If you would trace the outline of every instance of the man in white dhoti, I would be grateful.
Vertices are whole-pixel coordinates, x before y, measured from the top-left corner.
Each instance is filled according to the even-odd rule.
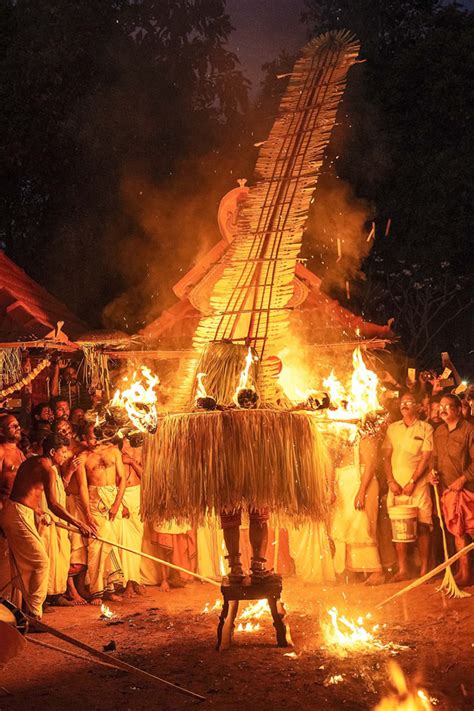
[[[429,423],[418,419],[419,407],[412,393],[408,392],[402,395],[400,405],[402,420],[389,425],[383,445],[385,470],[389,489],[387,500],[387,509],[396,505],[398,496],[409,497],[410,504],[418,508],[418,549],[421,561],[420,575],[425,575],[429,568],[432,522],[432,504],[428,478],[428,470],[433,448],[433,428]],[[399,571],[390,581],[395,582],[410,578],[408,567],[408,543],[395,543]]]
[[[80,495],[78,479],[76,475],[77,465],[70,469],[71,462],[76,461],[78,457],[85,449],[85,445],[75,439],[71,423],[65,417],[55,421],[54,430],[69,440],[69,460],[62,466],[63,482],[67,480],[66,491],[66,507],[71,515],[85,523],[87,522],[87,514]],[[69,572],[67,584],[68,596],[74,605],[85,605],[88,594],[85,584],[87,569],[87,557],[88,539],[84,537],[78,532],[69,532],[70,550],[71,548]]]
[[[2,518],[2,525],[8,541],[15,577],[13,581],[15,602],[20,607],[20,596],[30,615],[40,620],[42,614],[42,607],[47,594],[49,578],[49,561],[46,550],[35,524],[35,514],[42,514],[41,504],[43,492],[49,509],[54,515],[79,528],[84,536],[89,536],[95,533],[95,526],[83,524],[68,513],[58,500],[56,490],[56,475],[55,466],[61,466],[68,454],[67,440],[57,435],[51,435],[44,440],[44,456],[31,458],[22,463],[17,473],[9,499],[5,502]]]
[[[140,517],[140,502],[142,466],[141,461],[141,447],[132,448],[127,438],[123,440],[122,459],[125,471],[126,485],[123,501],[129,515],[120,519],[120,535],[119,542],[123,545],[141,551],[144,527]],[[140,567],[141,567],[141,556],[121,550],[121,557],[123,576],[125,583],[124,597],[131,597],[137,594],[142,594]]]
[[[94,424],[86,426],[85,435],[86,450],[79,455],[80,462],[76,475],[78,479],[81,501],[86,513],[88,523],[96,526],[98,536],[112,542],[106,544],[94,538],[89,542],[88,553],[88,576],[91,604],[100,605],[102,599],[113,600],[121,599],[115,594],[115,587],[123,582],[119,550],[112,544],[119,542],[120,530],[120,518],[128,515],[128,511],[122,505],[126,482],[121,453],[116,446],[99,442],[96,437]]]
[[[335,470],[335,501],[331,529],[331,536],[335,545],[334,567],[337,574],[341,574],[345,571],[352,573],[364,573],[369,575],[365,582],[372,585],[384,583],[384,577],[377,545],[376,532],[378,509],[378,484],[375,474],[375,463],[377,451],[376,437],[363,436],[362,432],[356,432],[354,428],[342,451],[340,460]]]
[[[21,430],[17,419],[12,415],[5,415],[0,417],[0,594],[7,598],[11,596],[11,576],[10,561],[7,541],[1,529],[1,511],[3,507],[3,503],[9,496],[19,467],[25,458],[18,445],[21,439]]]

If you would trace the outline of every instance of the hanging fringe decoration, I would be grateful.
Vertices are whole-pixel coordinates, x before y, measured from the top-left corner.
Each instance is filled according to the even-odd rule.
[[[37,365],[31,372],[26,375],[20,380],[14,384],[4,389],[0,390],[0,400],[6,397],[28,385],[37,377],[40,372],[50,364],[50,360],[46,358]]]
[[[83,371],[84,383],[89,390],[95,389],[99,389],[105,392],[107,399],[110,399],[112,390],[109,368],[109,357],[103,352],[102,347],[86,345],[81,346],[84,355],[83,364]]]
[[[156,434],[146,437],[144,448],[145,465],[142,481],[141,516],[150,522],[167,520],[174,518],[180,523],[190,522],[194,525],[201,525],[209,515],[217,515],[224,509],[228,510],[242,506],[257,507],[268,506],[279,520],[290,519],[294,522],[325,519],[328,509],[326,484],[329,458],[323,437],[310,413],[273,410],[234,410],[168,415],[163,419]]]
[[[21,352],[20,348],[6,348],[0,350],[0,387],[6,386],[10,383],[16,383],[22,376]]]

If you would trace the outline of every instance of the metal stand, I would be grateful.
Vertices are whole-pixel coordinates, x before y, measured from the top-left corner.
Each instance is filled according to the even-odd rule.
[[[234,622],[237,615],[240,600],[259,600],[266,599],[270,608],[276,635],[277,647],[291,647],[291,640],[287,626],[284,622],[285,608],[280,598],[282,590],[282,581],[280,576],[273,576],[272,582],[253,584],[231,584],[224,578],[221,588],[224,601],[222,611],[220,615],[217,631],[217,651],[227,650],[231,646],[234,628]]]

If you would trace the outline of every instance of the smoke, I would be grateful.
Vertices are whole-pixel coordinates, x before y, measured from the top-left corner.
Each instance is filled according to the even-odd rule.
[[[374,207],[364,199],[356,197],[351,186],[334,174],[326,174],[321,177],[316,190],[314,203],[310,212],[307,229],[304,238],[303,256],[308,259],[307,266],[323,280],[322,287],[327,293],[344,288],[345,282],[365,279],[361,266],[370,251],[374,240],[371,234],[374,215]]]
[[[103,322],[106,327],[135,331],[159,316],[161,312],[177,301],[172,291],[174,284],[218,241],[217,211],[220,200],[226,191],[237,186],[231,171],[227,166],[228,162],[224,157],[220,162],[217,154],[182,162],[176,173],[168,180],[157,185],[142,170],[127,168],[121,181],[122,214],[119,222],[112,226],[107,237],[107,249],[126,288],[122,293],[106,306],[103,312]]]

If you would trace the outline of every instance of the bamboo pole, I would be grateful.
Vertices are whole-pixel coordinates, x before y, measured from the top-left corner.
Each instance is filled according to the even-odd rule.
[[[179,686],[168,681],[120,660],[121,659],[112,658],[108,655],[54,628],[49,626],[29,615],[25,615],[32,626],[38,629],[51,634],[74,646],[87,652],[101,661],[146,679],[163,684],[174,689],[174,690],[202,701],[206,700],[204,697],[183,687]]]
[[[83,661],[89,662],[93,661],[90,658],[84,655],[76,653],[58,646],[50,644],[30,636],[27,636],[26,639],[27,642],[55,651],[59,652],[67,656],[73,657]],[[96,663],[105,667],[113,669],[117,668],[114,664],[109,662],[107,663],[96,659]]]
[[[455,554],[423,576],[414,581],[385,600],[376,605],[376,609],[380,608],[395,599],[414,589],[441,572],[457,560],[474,549],[474,540]]]
[[[188,570],[184,568],[171,563],[146,553],[103,538],[98,536],[94,536],[95,539],[106,544],[146,558],[150,560],[154,561],[178,571],[183,572],[220,588],[221,584],[216,581]],[[71,527],[56,521],[55,525],[72,533],[77,533],[76,527]]]

